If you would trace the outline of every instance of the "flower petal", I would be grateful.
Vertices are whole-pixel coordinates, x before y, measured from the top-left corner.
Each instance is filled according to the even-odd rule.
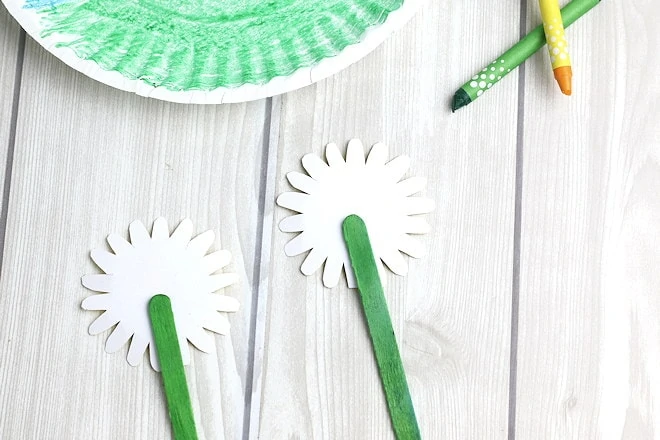
[[[424,248],[417,239],[411,236],[406,234],[402,234],[397,240],[398,249],[402,252],[414,258],[421,258],[425,253]]]
[[[403,180],[396,184],[396,188],[398,195],[405,197],[410,196],[417,193],[421,191],[426,187],[427,181],[424,177],[412,177],[407,179]]]
[[[131,242],[134,246],[147,242],[151,238],[147,230],[142,222],[138,220],[134,220],[129,226],[129,234]]]
[[[313,248],[309,253],[305,259],[301,266],[301,272],[305,275],[310,275],[317,271],[323,264],[327,256],[317,248]]]
[[[149,340],[145,337],[137,333],[133,335],[128,352],[127,357],[127,361],[131,366],[135,366],[139,365],[142,361],[145,352],[149,344]]]
[[[204,269],[207,274],[212,274],[216,272],[230,263],[231,259],[231,252],[224,250],[220,250],[207,255],[203,257],[201,263]]]
[[[293,215],[285,218],[279,223],[279,227],[282,232],[302,232],[305,228],[305,214],[296,214],[298,215]]]
[[[418,216],[407,216],[401,219],[401,230],[403,233],[414,234],[424,234],[430,232],[430,227],[426,220],[422,217]]]
[[[160,217],[155,220],[152,228],[152,232],[151,236],[153,240],[165,240],[169,238],[169,230],[167,222],[165,218]]]
[[[346,164],[336,144],[330,142],[326,147],[325,153],[327,161],[330,167],[335,168],[341,168]]]
[[[328,174],[330,170],[329,166],[324,161],[314,154],[310,153],[305,155],[302,159],[302,165],[309,175],[309,176],[318,181],[322,181]]]
[[[224,295],[218,294],[209,294],[208,301],[209,307],[216,311],[223,312],[235,312],[239,309],[240,305],[239,301],[232,297]]]
[[[388,247],[386,250],[380,252],[378,256],[389,269],[393,272],[398,275],[404,275],[408,272],[408,267],[407,263],[400,252],[397,249]]]
[[[107,237],[107,241],[113,252],[117,255],[121,255],[134,249],[132,245],[125,239],[117,234],[111,234]]]
[[[190,363],[190,358],[191,358],[189,346],[186,338],[181,335],[177,335],[182,359],[182,363],[185,365],[189,365]]]
[[[238,275],[234,273],[220,273],[222,274],[211,275],[208,277],[208,281],[209,291],[214,292],[236,283],[238,282]]]
[[[385,166],[385,172],[388,179],[393,182],[398,182],[405,174],[408,170],[410,166],[410,159],[406,156],[399,156],[388,162]]]
[[[149,347],[148,345],[150,363],[152,368],[159,373],[160,369],[160,364],[158,358],[156,347],[154,342],[150,342]]]
[[[434,201],[428,198],[420,197],[408,197],[401,200],[400,205],[403,214],[408,215],[425,214],[433,211],[435,207]]]
[[[209,230],[197,236],[189,242],[187,247],[187,251],[196,256],[203,257],[209,249],[213,243],[215,239],[215,235],[213,231]]]
[[[323,283],[325,287],[331,288],[336,287],[339,282],[342,270],[343,262],[338,256],[334,255],[329,255],[325,264],[323,274]]]
[[[118,264],[118,257],[114,254],[102,249],[95,249],[91,251],[90,255],[95,264],[104,272],[107,274],[111,274],[115,272]]]
[[[179,247],[184,248],[187,246],[191,239],[193,231],[193,225],[190,219],[187,218],[183,220],[173,232],[170,238],[171,241],[179,245]]]
[[[388,150],[386,145],[382,143],[376,143],[371,149],[367,158],[366,163],[367,167],[378,166],[382,166],[386,163],[388,155]]]
[[[300,213],[304,213],[309,207],[312,203],[313,198],[309,195],[296,192],[286,192],[277,197],[277,204],[280,206]]]
[[[286,175],[287,179],[292,186],[297,189],[303,192],[308,194],[312,194],[319,189],[319,183],[307,175],[302,173],[296,172],[291,172]]]
[[[84,310],[109,310],[111,303],[112,294],[95,294],[86,298],[82,301],[81,306]]]
[[[119,322],[120,318],[116,316],[110,311],[106,311],[97,318],[89,327],[88,331],[90,335],[96,335],[106,331],[115,325]]]
[[[314,237],[312,237],[308,231],[304,231],[298,235],[286,244],[284,249],[287,256],[295,256],[303,253],[313,248],[314,242]]]
[[[386,270],[381,259],[376,259],[376,264],[381,282],[384,285],[386,281]]]
[[[213,315],[208,317],[204,323],[203,327],[213,332],[223,335],[229,334],[230,328],[230,323],[226,317],[218,313],[213,312]]]
[[[346,156],[346,162],[349,167],[357,168],[365,166],[365,160],[364,149],[363,145],[361,141],[357,139],[351,139],[348,144]]]
[[[187,336],[187,340],[198,349],[206,353],[211,353],[215,352],[215,345],[213,337],[201,327],[198,327],[191,331]]]
[[[357,283],[353,269],[350,263],[346,262],[344,265],[344,271],[346,275],[347,283],[348,287],[351,288],[357,288]]]
[[[113,353],[119,350],[124,345],[128,342],[132,335],[128,328],[121,322],[119,322],[112,333],[111,333],[106,342],[105,349],[106,353]]]
[[[83,276],[81,280],[84,287],[85,287],[93,291],[105,293],[111,291],[114,283],[113,275],[105,274],[89,274]]]

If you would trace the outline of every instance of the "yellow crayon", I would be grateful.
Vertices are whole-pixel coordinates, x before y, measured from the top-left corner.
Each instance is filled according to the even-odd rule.
[[[560,8],[558,0],[539,0],[540,7],[545,34],[555,78],[559,85],[562,92],[566,95],[571,95],[572,91],[572,72],[571,65]]]

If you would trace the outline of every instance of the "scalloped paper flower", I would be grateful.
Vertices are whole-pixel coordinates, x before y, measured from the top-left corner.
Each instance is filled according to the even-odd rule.
[[[207,254],[215,238],[213,231],[207,231],[192,238],[193,225],[189,219],[183,220],[170,236],[166,219],[159,218],[154,221],[151,236],[141,222],[135,221],[129,225],[130,243],[117,234],[108,235],[107,241],[113,253],[99,248],[91,252],[91,259],[106,273],[82,276],[82,284],[87,288],[98,293],[86,298],[82,303],[83,309],[105,311],[89,326],[89,334],[96,335],[116,326],[106,341],[105,349],[109,353],[117,351],[130,340],[127,360],[130,365],[137,366],[141,361],[145,352],[149,347],[151,366],[158,371],[159,366],[149,314],[149,300],[160,293],[170,298],[179,345],[184,365],[190,362],[188,342],[203,352],[213,352],[215,348],[213,339],[206,330],[225,335],[229,333],[229,321],[223,312],[236,312],[240,306],[236,299],[215,292],[237,282],[238,276],[232,273],[219,273],[231,260],[230,252],[223,250]]]
[[[366,224],[376,260],[382,278],[383,267],[381,261],[396,275],[406,275],[407,265],[402,253],[418,259],[424,254],[423,248],[412,235],[429,232],[429,224],[419,215],[431,212],[435,208],[432,199],[412,196],[425,188],[426,180],[419,177],[412,177],[402,180],[409,168],[410,160],[405,156],[400,156],[388,161],[387,147],[381,143],[375,143],[365,160],[365,149],[359,140],[354,139],[349,142],[345,159],[332,142],[326,146],[326,161],[313,154],[303,156],[302,164],[307,173],[291,172],[286,175],[290,184],[301,192],[287,192],[280,195],[277,200],[278,205],[300,213],[284,218],[278,226],[284,232],[300,232],[285,247],[286,256],[294,256],[310,251],[301,266],[303,274],[310,275],[316,272],[324,263],[323,282],[326,287],[336,287],[343,269],[346,274],[348,286],[355,289],[356,282],[342,233],[342,223],[347,216],[354,214],[362,218]]]

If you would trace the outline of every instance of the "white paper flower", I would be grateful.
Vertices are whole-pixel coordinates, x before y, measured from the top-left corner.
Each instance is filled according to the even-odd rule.
[[[111,234],[107,240],[114,253],[101,249],[91,251],[91,258],[106,274],[83,275],[82,282],[86,288],[102,293],[87,297],[82,303],[83,309],[105,311],[89,326],[89,334],[96,335],[116,325],[106,342],[106,351],[112,354],[131,340],[126,361],[133,366],[140,364],[145,351],[149,347],[151,365],[155,370],[159,369],[148,311],[149,300],[156,294],[166,294],[171,300],[177,334],[184,364],[188,364],[190,360],[188,341],[203,352],[212,352],[215,348],[213,339],[205,329],[221,334],[229,333],[229,323],[225,315],[217,312],[235,312],[240,305],[236,299],[215,292],[236,282],[238,278],[236,274],[217,272],[229,263],[231,257],[228,251],[207,252],[214,241],[214,233],[208,230],[191,240],[193,227],[189,219],[183,220],[170,236],[166,219],[159,218],[154,221],[151,237],[142,222],[136,221],[129,225],[130,243],[119,235]]]
[[[422,234],[428,232],[429,227],[426,221],[418,215],[434,210],[434,201],[421,197],[410,197],[425,188],[426,180],[417,176],[401,180],[409,167],[409,159],[402,155],[388,162],[387,146],[379,143],[373,146],[366,160],[363,145],[359,140],[351,140],[348,145],[345,161],[335,144],[329,144],[326,148],[327,163],[315,155],[309,153],[302,158],[302,165],[309,175],[296,172],[287,173],[287,178],[293,187],[303,192],[286,192],[277,198],[278,205],[300,213],[283,219],[279,226],[283,232],[301,232],[285,246],[285,254],[292,257],[310,250],[300,269],[306,275],[311,275],[325,263],[322,281],[326,287],[336,287],[343,268],[350,288],[355,288],[356,284],[342,233],[342,222],[349,214],[356,214],[365,221],[374,253],[391,271],[399,275],[407,274],[407,264],[402,253],[418,258],[424,253],[422,247],[411,234]],[[378,261],[379,268],[382,273],[382,264]]]

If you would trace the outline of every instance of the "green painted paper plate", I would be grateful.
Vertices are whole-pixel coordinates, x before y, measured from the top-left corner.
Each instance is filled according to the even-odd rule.
[[[142,95],[175,102],[204,103],[240,102],[279,94],[305,86],[339,71],[367,54],[410,18],[422,0],[1,0],[26,31],[48,50],[74,68],[103,83]]]

